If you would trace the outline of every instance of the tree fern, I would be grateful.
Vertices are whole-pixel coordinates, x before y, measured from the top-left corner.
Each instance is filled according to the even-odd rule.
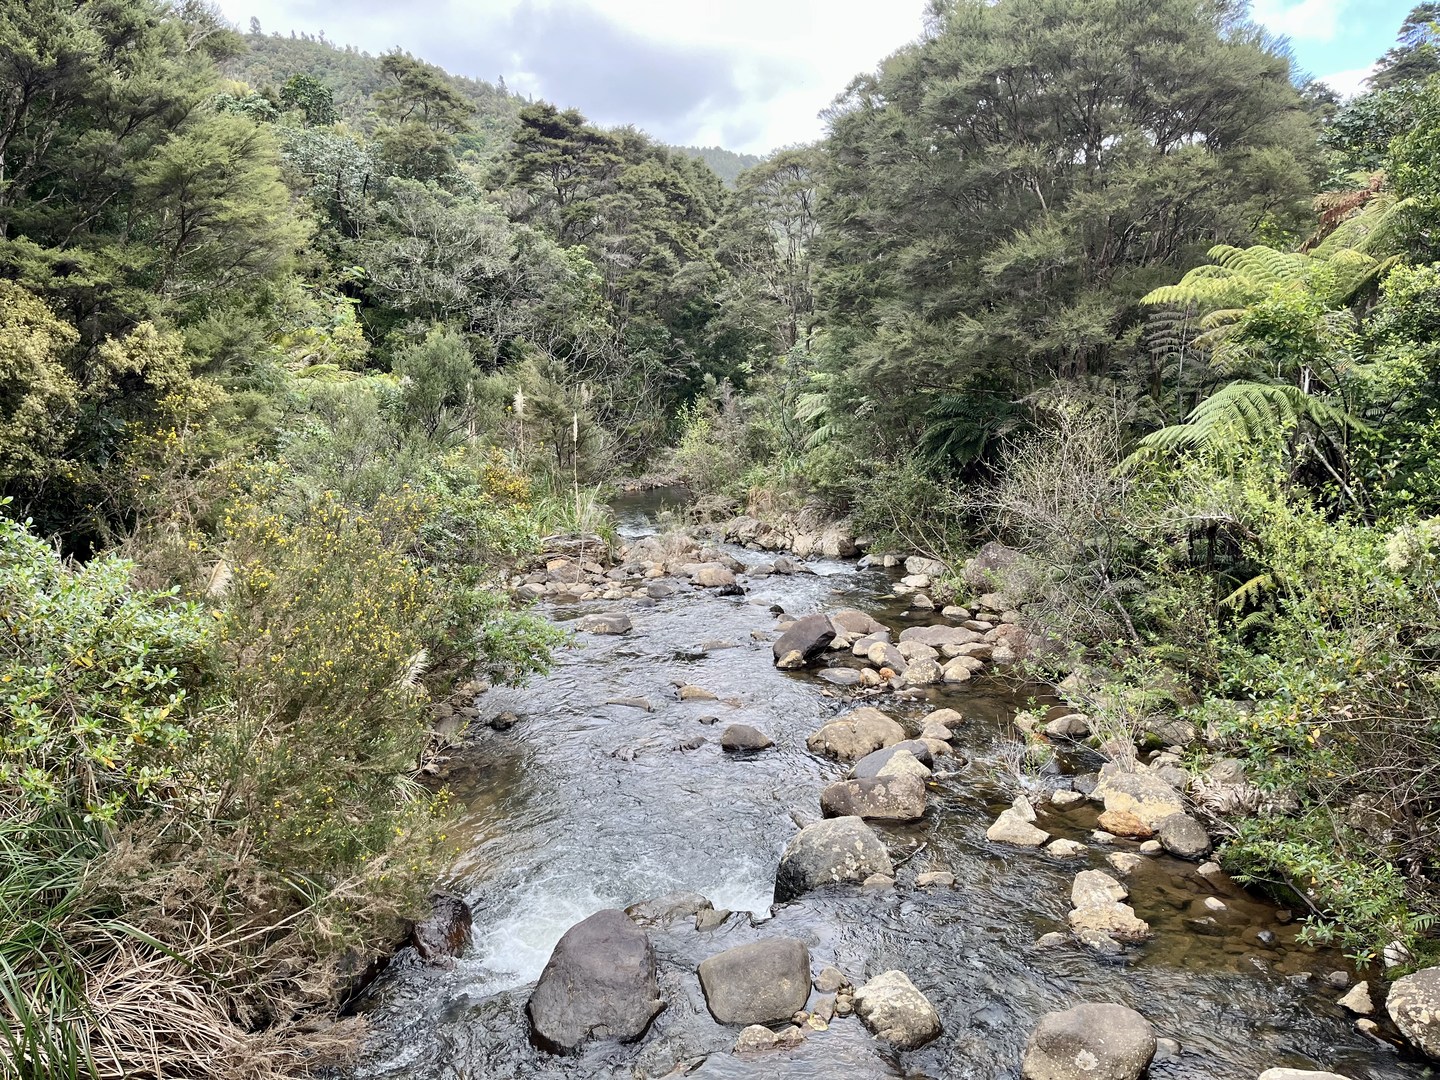
[[[1131,460],[1157,453],[1178,453],[1214,448],[1228,444],[1254,443],[1273,438],[1306,420],[1319,428],[1364,428],[1363,424],[1350,414],[1293,386],[1237,381],[1224,387],[1201,402],[1189,415],[1184,423],[1159,429],[1141,440]]]

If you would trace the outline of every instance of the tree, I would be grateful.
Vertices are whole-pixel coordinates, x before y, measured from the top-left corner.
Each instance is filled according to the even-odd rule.
[[[723,322],[765,340],[772,356],[778,356],[801,344],[808,344],[816,327],[814,267],[811,254],[818,228],[818,203],[820,195],[820,154],[812,148],[785,150],[740,174],[726,212],[714,228],[718,260],[730,272],[720,299],[724,309]]]
[[[327,126],[336,122],[339,117],[335,105],[333,92],[322,82],[308,74],[300,73],[290,77],[280,90],[280,99],[287,107],[300,110],[304,115],[306,123],[313,126]]]
[[[1140,295],[1218,240],[1241,241],[1263,230],[1294,230],[1303,217],[1315,131],[1291,82],[1288,62],[1242,21],[1240,5],[1222,0],[1094,0],[957,0],[939,7],[927,37],[887,59],[876,74],[857,78],[832,112],[818,256],[828,364],[839,415],[867,414],[867,426],[895,451],[909,450],[924,433],[925,396],[971,384],[1019,396],[1052,380],[1104,377],[1133,354]]]
[[[1380,60],[1376,71],[1369,80],[1371,87],[1378,90],[1390,89],[1411,82],[1422,81],[1440,71],[1440,49],[1436,48],[1440,40],[1440,0],[1427,0],[1411,9],[1397,34],[1397,42]]]

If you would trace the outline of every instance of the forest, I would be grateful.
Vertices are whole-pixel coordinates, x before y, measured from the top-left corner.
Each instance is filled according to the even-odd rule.
[[[1032,674],[1081,680],[1089,710],[1127,732],[1162,714],[1246,765],[1267,812],[1230,818],[1222,861],[1238,878],[1300,900],[1312,933],[1360,961],[1419,966],[1439,956],[1440,647],[1440,3],[1417,5],[1362,93],[1348,100],[1304,76],[1237,0],[942,0],[912,43],[837,90],[823,140],[755,159],[716,148],[682,148],[438,68],[397,48],[378,57],[322,40],[234,28],[201,0],[0,0],[0,1038],[0,1077],[291,1077],[347,1060],[358,1026],[335,1013],[367,966],[392,950],[454,853],[448,797],[423,775],[435,706],[545,671],[567,636],[506,588],[554,534],[615,534],[604,499],[622,481],[683,479],[702,517],[811,512],[851,522],[873,551],[917,552],[954,566],[988,540],[1022,553],[996,584],[1052,644]]]

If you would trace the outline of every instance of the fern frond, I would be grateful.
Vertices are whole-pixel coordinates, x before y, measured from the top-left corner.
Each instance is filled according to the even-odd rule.
[[[1273,575],[1267,572],[1259,574],[1244,582],[1227,596],[1219,601],[1219,606],[1226,610],[1238,610],[1258,601],[1261,597],[1276,590],[1276,581]]]

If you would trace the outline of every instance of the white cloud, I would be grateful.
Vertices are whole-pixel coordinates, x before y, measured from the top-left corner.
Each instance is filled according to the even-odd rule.
[[[1342,10],[1347,6],[1347,0],[1254,0],[1251,14],[1253,19],[1271,31],[1298,40],[1326,43],[1334,41],[1339,31],[1339,21]]]
[[[1352,98],[1364,89],[1363,84],[1378,70],[1378,63],[1373,63],[1365,67],[1340,71],[1319,77],[1319,81],[1329,86],[1344,99]]]

